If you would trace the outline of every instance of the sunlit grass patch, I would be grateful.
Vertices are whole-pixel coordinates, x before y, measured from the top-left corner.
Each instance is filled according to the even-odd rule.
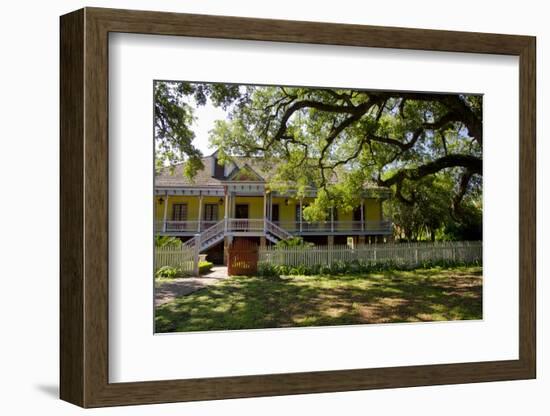
[[[450,269],[434,268],[409,271],[386,271],[360,275],[315,276],[284,276],[279,278],[249,277],[243,276],[226,279],[217,284],[179,298],[156,308],[156,332],[165,332],[273,328],[300,326],[312,326],[459,320],[482,319],[482,267],[456,267]]]

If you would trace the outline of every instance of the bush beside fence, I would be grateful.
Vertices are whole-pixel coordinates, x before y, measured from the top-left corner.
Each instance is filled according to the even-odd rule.
[[[156,271],[162,267],[167,266],[176,268],[180,273],[187,274],[192,274],[194,269],[194,251],[191,249],[168,247],[156,248],[155,249],[155,262],[154,266]]]
[[[411,267],[429,264],[441,263],[450,264],[480,264],[482,260],[482,242],[433,242],[376,244],[360,245],[352,248],[346,245],[303,247],[292,247],[278,248],[273,246],[261,248],[259,252],[259,265],[261,269],[267,269],[273,267],[295,268],[304,270],[311,268],[316,269],[326,267],[330,268],[335,265],[352,264],[360,266],[370,266],[388,264],[398,267]]]

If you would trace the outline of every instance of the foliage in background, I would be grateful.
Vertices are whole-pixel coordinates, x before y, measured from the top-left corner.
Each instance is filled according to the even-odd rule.
[[[209,98],[215,105],[226,109],[233,103],[239,101],[239,86],[224,84],[208,84],[164,81],[155,81],[154,86],[154,124],[155,146],[155,161],[157,170],[165,166],[172,166],[177,163],[185,162],[184,171],[185,175],[191,178],[204,166],[201,160],[202,153],[193,143],[196,134],[190,129],[195,119],[194,108],[205,104]]]
[[[179,239],[175,237],[167,236],[155,235],[155,247],[158,248],[180,248],[182,245],[182,241]]]
[[[269,185],[271,189],[282,192],[292,189],[297,191],[296,197],[304,197],[311,188],[318,189],[316,200],[303,209],[307,221],[326,220],[332,206],[347,213],[359,205],[367,187],[390,187],[395,197],[388,209],[398,218],[398,237],[411,240],[431,238],[455,239],[463,235],[479,235],[481,227],[482,123],[482,96],[478,95],[372,91],[345,89],[263,86],[175,82],[155,82],[155,133],[158,164],[163,165],[185,160],[185,174],[191,177],[201,168],[200,153],[192,144],[194,135],[190,128],[193,118],[193,109],[208,102],[227,111],[226,120],[217,120],[210,138],[222,163],[234,155],[256,157],[269,168],[276,167]]]
[[[464,198],[459,205],[453,207],[454,202],[453,191],[457,178],[450,172],[440,172],[433,175],[408,184],[404,192],[414,196],[413,203],[407,203],[395,198],[384,203],[385,216],[391,218],[394,225],[394,237],[398,240],[412,241],[425,240],[482,240],[482,206],[481,183]]]
[[[279,240],[275,245],[275,247],[279,248],[296,247],[313,247],[314,245],[313,243],[309,242],[305,242],[302,237],[295,236],[284,240]]]
[[[469,240],[482,240],[482,208],[481,197],[478,199],[474,199],[466,201],[462,204],[460,210],[456,212],[452,221],[447,222],[441,232],[440,238],[458,241]]]

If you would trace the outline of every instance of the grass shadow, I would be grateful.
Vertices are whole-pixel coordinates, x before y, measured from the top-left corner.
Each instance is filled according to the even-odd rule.
[[[452,269],[434,269],[400,272],[387,272],[355,276],[299,276],[270,279],[255,277],[234,277],[189,295],[181,297],[156,309],[156,332],[169,332],[246,329],[381,323],[482,319],[482,288],[481,267]]]

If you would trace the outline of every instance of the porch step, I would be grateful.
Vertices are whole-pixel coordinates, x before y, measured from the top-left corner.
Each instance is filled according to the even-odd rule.
[[[201,242],[200,251],[201,253],[205,250],[218,243],[224,239],[224,234],[222,231],[222,233],[215,236],[205,241]]]
[[[279,242],[280,240],[280,239],[269,233],[266,233],[265,236],[268,240],[275,244]]]
[[[231,234],[235,231],[232,226],[237,227],[237,231],[241,232],[244,230],[248,229],[247,223],[243,224],[244,220],[239,220],[240,222],[236,224],[230,224],[232,228],[228,230],[225,220],[223,220],[203,231],[201,234],[197,235],[184,243],[184,246],[190,248],[196,248],[197,243],[199,246],[199,252],[203,252],[209,248],[223,240],[226,234]],[[292,235],[282,228],[267,220],[263,220],[260,225],[259,230],[263,230],[263,234],[267,239],[273,243],[292,237]]]
[[[285,240],[293,236],[284,229],[278,226],[269,220],[265,220],[265,234],[266,238],[270,240],[271,242],[276,243],[281,240]]]

